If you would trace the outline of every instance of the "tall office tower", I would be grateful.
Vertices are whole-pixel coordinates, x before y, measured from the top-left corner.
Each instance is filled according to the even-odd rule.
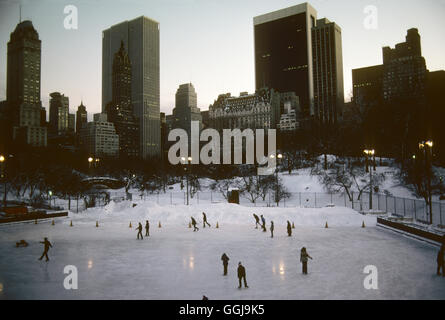
[[[295,92],[299,99],[302,110],[304,116],[314,115],[313,102],[314,95],[313,82],[312,34],[310,29],[316,25],[317,11],[307,3],[302,4],[254,17],[255,76],[256,82],[256,91],[265,86],[279,92]]]
[[[316,119],[323,124],[337,124],[337,121],[341,118],[344,101],[343,66],[342,57],[342,49],[341,28],[333,22],[330,22],[327,18],[317,20],[316,26],[312,28],[312,44],[314,88],[314,114]]]
[[[58,92],[54,92],[50,94],[49,121],[49,130],[51,135],[61,135],[65,134],[68,130],[69,126],[69,98],[66,96]]]
[[[41,74],[41,41],[37,32],[33,26],[32,22],[27,20],[19,23],[11,34],[7,50],[7,108],[13,131],[12,137],[33,146],[47,146],[47,128],[41,125],[41,118],[42,106],[40,98]]]
[[[352,101],[359,110],[361,114],[365,114],[382,103],[383,101],[383,72],[384,70],[383,65],[378,65],[369,67],[354,69],[352,71],[353,93]]]
[[[75,130],[75,114],[73,113],[74,114],[69,113],[68,116],[68,132],[72,134],[74,134]]]
[[[199,121],[200,129],[202,125],[202,118],[200,110],[197,106],[197,95],[194,86],[190,83],[180,85],[176,93],[175,107],[173,110],[174,124],[174,128],[180,128],[186,130],[190,138],[191,135],[191,121]]]
[[[131,79],[132,67],[128,55],[125,50],[123,42],[121,42],[121,47],[114,57],[113,65],[112,84],[112,101],[107,105],[106,109],[108,117],[108,121],[114,123],[116,131],[119,136],[119,156],[122,158],[139,158],[139,122],[133,113],[133,108],[131,98]]]
[[[383,79],[383,96],[385,100],[390,101],[396,99],[407,99],[414,100],[419,102],[425,98],[425,91],[427,72],[425,60],[421,54],[420,36],[417,29],[413,28],[407,31],[406,42],[396,44],[395,48],[385,47],[382,49],[383,53],[384,76]]]
[[[82,101],[80,106],[79,104],[76,114],[76,133],[80,134],[80,130],[84,124],[85,125],[88,121],[87,120],[87,113],[86,108],[83,104],[83,102]]]
[[[102,51],[102,111],[106,112],[106,105],[112,100],[113,78],[113,62],[115,53],[119,50],[122,40],[126,49],[127,53],[132,65],[131,84],[131,99],[133,106],[135,116],[139,119],[140,125],[140,156],[144,158],[159,157],[161,150],[160,115],[160,58],[159,35],[159,23],[146,17],[142,16],[133,20],[120,23],[111,27],[103,32]]]

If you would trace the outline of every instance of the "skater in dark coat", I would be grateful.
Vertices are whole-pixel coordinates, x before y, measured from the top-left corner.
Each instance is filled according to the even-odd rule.
[[[146,234],[144,235],[149,236],[149,226],[150,228],[149,222],[150,221],[146,220],[145,231],[146,229]]]
[[[192,224],[194,228],[193,232],[194,230],[194,232],[200,229],[195,225],[197,224],[196,220],[192,217],[191,218]]]
[[[261,218],[263,231],[264,232],[268,231],[266,229],[266,222],[264,217],[262,216],[264,215],[261,215]]]
[[[254,217],[256,221],[256,229],[258,229],[258,225],[260,225],[261,226],[259,218],[256,214],[253,214]]]
[[[135,229],[138,231],[137,238],[138,240],[140,235],[141,239],[143,239],[143,237],[142,233],[143,227],[141,223],[139,221],[139,224],[137,228]]]
[[[212,226],[207,222],[207,218],[205,213],[203,211],[202,215],[203,213],[203,228],[205,228],[206,224],[210,227]]]
[[[244,280],[244,284],[245,288],[248,288],[246,280],[246,272],[244,266],[243,267],[240,261],[239,263],[238,268],[237,272],[238,270],[239,287],[237,288],[241,288],[242,286],[242,279]]]
[[[42,255],[39,259],[39,261],[40,259],[41,261],[44,256],[46,257],[46,261],[49,261],[48,255],[47,254],[49,250],[50,247],[52,247],[52,244],[49,242],[47,237],[45,237],[43,242],[42,240],[40,243],[44,244],[44,251]]]
[[[307,274],[307,266],[308,258],[312,259],[312,258],[307,252],[305,247],[304,246],[301,250],[300,258],[300,262],[302,262],[302,272],[303,274]]]
[[[274,224],[273,220],[272,222],[271,220],[270,232],[271,230],[271,238],[273,238]]]
[[[437,275],[440,275],[440,269],[442,269],[442,276],[445,277],[445,265],[444,256],[445,246],[443,243],[438,253],[437,258]]]
[[[287,228],[288,236],[291,237],[292,235],[292,229],[291,225],[289,221],[287,221]]]
[[[230,260],[228,256],[227,256],[224,252],[221,258],[221,259],[223,262],[224,272],[224,276],[228,275],[227,274],[228,261]]]

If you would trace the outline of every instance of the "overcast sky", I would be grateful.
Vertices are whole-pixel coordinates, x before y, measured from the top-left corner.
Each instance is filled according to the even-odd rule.
[[[0,0],[0,101],[6,98],[6,80],[7,42],[19,19],[19,3],[22,3],[22,20],[31,19],[42,41],[42,102],[47,109],[50,92],[59,91],[70,97],[70,111],[76,110],[82,98],[90,117],[101,110],[101,61],[102,31],[117,23],[144,15],[160,22],[161,83],[160,94],[161,111],[169,114],[174,106],[176,90],[181,83],[193,82],[198,95],[198,106],[204,111],[222,93],[231,92],[234,96],[243,91],[253,92],[255,88],[254,73],[253,17],[262,14],[301,3],[300,1],[282,0],[124,0]],[[445,0],[314,0],[309,2],[318,12],[318,18],[326,17],[339,25],[342,29],[345,99],[349,100],[352,85],[351,69],[382,63],[381,47],[392,46],[405,40],[407,28],[417,27],[422,38],[422,49],[429,71],[445,69]],[[78,30],[66,30],[63,23],[65,18],[64,7],[71,4],[78,8]],[[365,16],[364,9],[371,4],[378,9],[378,29],[367,29],[364,25]]]

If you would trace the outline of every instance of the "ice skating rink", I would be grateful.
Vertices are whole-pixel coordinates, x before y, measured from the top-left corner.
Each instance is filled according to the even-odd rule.
[[[445,278],[435,275],[437,247],[375,227],[375,217],[366,217],[346,208],[307,209],[303,208],[255,208],[224,204],[196,206],[160,206],[141,202],[133,209],[130,203],[125,202],[102,208],[89,210],[81,214],[70,214],[70,218],[58,220],[53,227],[51,221],[0,226],[0,299],[201,299],[204,294],[211,299],[414,299],[445,299]],[[378,271],[378,290],[366,290],[363,284],[366,275],[362,270],[368,265],[375,265]],[[68,265],[76,266],[78,273],[78,290],[64,289],[64,268]],[[275,223],[274,239],[255,227],[252,212],[264,215],[269,228],[271,218]],[[301,275],[300,250],[304,245],[313,258],[308,265],[309,275]],[[136,241],[136,225],[139,220],[144,225],[147,218],[151,221],[150,236]],[[248,289],[239,289],[236,268],[239,261],[246,267]],[[54,246],[49,252],[50,262],[38,261],[43,249],[41,242],[46,235]],[[230,258],[228,275],[224,277],[221,256],[225,252]],[[198,220],[200,230],[194,233],[188,226],[191,214]],[[292,237],[287,237],[286,220],[296,223]],[[211,228],[202,228],[202,211],[206,212]],[[14,243],[24,238],[30,245],[25,248],[16,248]],[[363,220],[367,228],[360,228]],[[220,228],[214,228],[217,220]],[[133,228],[128,228],[131,220]],[[73,227],[68,226],[72,219]],[[327,220],[329,228],[324,227]]]

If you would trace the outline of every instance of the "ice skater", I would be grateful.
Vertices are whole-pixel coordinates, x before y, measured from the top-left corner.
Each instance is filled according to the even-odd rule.
[[[289,221],[287,221],[287,232],[289,237],[293,236],[292,235],[292,229],[291,225]]]
[[[145,228],[146,232],[145,236],[149,236],[149,231],[150,225],[148,220],[146,220]]]
[[[141,223],[139,221],[139,224],[137,228],[135,229],[139,232],[137,234],[137,238],[138,240],[140,235],[141,239],[143,239],[143,237],[142,233],[143,227]]]
[[[201,213],[203,214],[203,228],[205,228],[206,224],[210,227],[212,226],[207,222],[207,218],[205,212]]]
[[[228,261],[230,260],[228,256],[224,253],[223,254],[221,257],[222,262],[223,261],[224,272],[224,276],[228,275],[227,274]]]
[[[47,254],[49,250],[50,247],[52,247],[52,244],[49,242],[47,236],[46,238],[45,236],[44,241],[40,241],[40,243],[44,244],[44,251],[40,258],[39,257],[39,261],[40,259],[41,261],[44,256],[46,257],[46,261],[49,261],[48,255]]]
[[[266,229],[266,222],[264,217],[263,216],[262,214],[261,216],[262,226],[263,232],[264,232],[268,231]]]
[[[192,224],[194,228],[193,232],[194,230],[194,232],[199,230],[200,229],[196,226],[197,224],[196,220],[192,217],[191,218]]]
[[[442,276],[445,277],[445,262],[444,258],[445,244],[442,244],[437,256],[437,275],[440,275],[440,269],[442,269]]]
[[[300,262],[302,262],[302,272],[303,274],[307,274],[307,265],[308,259],[309,257],[312,261],[312,258],[307,252],[305,247],[304,246],[301,250],[300,258]]]
[[[270,232],[271,230],[271,238],[273,238],[274,224],[273,220],[272,222],[271,220]]]
[[[239,287],[237,288],[241,288],[242,286],[242,279],[244,280],[244,284],[245,288],[248,288],[246,280],[246,272],[244,266],[242,266],[241,262],[239,262],[238,267],[237,273],[238,271]]]
[[[255,214],[253,214],[254,217],[256,222],[256,226],[255,229],[258,229],[258,225],[262,226],[261,225],[260,222],[258,221],[260,221],[259,217]]]

